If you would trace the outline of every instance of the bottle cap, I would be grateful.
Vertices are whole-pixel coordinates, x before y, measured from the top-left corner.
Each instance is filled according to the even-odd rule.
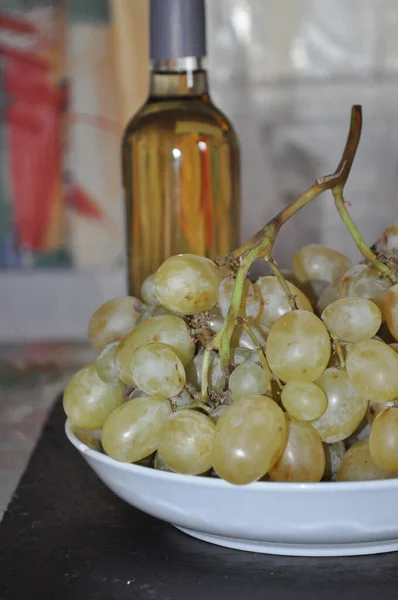
[[[150,49],[151,59],[160,60],[181,58],[190,56],[201,57],[206,55],[205,11],[204,0],[151,0],[150,5]]]

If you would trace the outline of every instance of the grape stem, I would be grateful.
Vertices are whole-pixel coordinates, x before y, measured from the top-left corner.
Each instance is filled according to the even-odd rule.
[[[278,267],[276,260],[272,256],[269,258],[265,258],[269,265],[273,273],[277,279],[281,286],[287,298],[292,310],[298,310],[298,306],[296,300],[296,295],[292,293],[289,286],[287,281],[283,276]]]
[[[381,274],[389,278],[393,284],[397,283],[397,278],[396,276],[387,264],[383,263],[372,251],[366,244],[351,217],[347,209],[342,190],[339,186],[332,190],[336,206],[341,218],[349,231],[355,243],[362,254]]]
[[[333,347],[338,357],[339,361],[339,367],[342,371],[346,369],[345,357],[344,352],[344,345],[342,341],[336,337],[332,335],[331,336]]]
[[[360,105],[352,106],[349,132],[341,159],[335,172],[320,178],[309,188],[288,206],[281,211],[241,247],[216,262],[221,266],[225,266],[237,274],[229,310],[222,327],[206,348],[205,354],[210,361],[210,352],[214,350],[219,351],[222,370],[228,379],[230,372],[230,350],[231,338],[236,327],[239,323],[239,315],[242,302],[244,298],[244,285],[250,267],[254,261],[261,258],[266,260],[287,294],[292,308],[296,308],[296,302],[272,255],[273,247],[277,236],[282,226],[300,210],[322,193],[328,190],[333,192],[336,201],[336,205],[343,220],[361,252],[383,273],[395,281],[395,277],[387,266],[379,260],[366,245],[349,216],[344,203],[343,196],[344,188],[352,167],[360,139],[362,127],[362,110]],[[202,370],[202,389],[201,398],[202,402],[207,402],[207,384],[208,366],[204,366]]]

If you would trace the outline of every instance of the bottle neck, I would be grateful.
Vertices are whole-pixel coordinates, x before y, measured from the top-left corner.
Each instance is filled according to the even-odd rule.
[[[184,97],[188,96],[197,97],[201,97],[208,96],[208,90],[207,73],[205,68],[203,59],[200,57],[182,57],[184,58],[155,60],[151,60],[150,98],[167,97]]]

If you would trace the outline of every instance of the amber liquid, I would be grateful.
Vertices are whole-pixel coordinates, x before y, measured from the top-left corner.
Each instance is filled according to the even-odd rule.
[[[180,253],[193,253],[213,258],[224,255],[239,245],[240,202],[239,151],[235,132],[226,118],[211,102],[206,90],[205,72],[199,71],[188,88],[185,74],[156,74],[152,93],[146,104],[127,126],[123,141],[123,182],[125,198],[129,293],[139,297],[142,282],[168,257]]]

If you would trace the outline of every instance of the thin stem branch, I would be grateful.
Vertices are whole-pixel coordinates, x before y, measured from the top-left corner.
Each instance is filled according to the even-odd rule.
[[[397,283],[397,278],[390,268],[378,258],[366,244],[350,215],[347,209],[342,190],[339,185],[332,190],[336,207],[342,219],[358,248],[364,257],[383,275],[389,278],[393,284]]]
[[[210,363],[211,353],[212,348],[210,347],[204,351],[202,367],[201,378],[202,378],[201,385],[201,393],[200,398],[203,403],[208,402],[208,375]]]
[[[331,336],[333,344],[333,347],[339,359],[340,367],[339,366],[340,369],[344,370],[346,369],[345,356],[344,349],[344,345],[341,340],[336,337],[332,335]]]
[[[296,300],[296,295],[292,293],[288,283],[280,271],[274,258],[272,256],[268,259],[266,259],[273,273],[277,279],[281,286],[289,302],[290,306],[293,310],[297,310],[298,306]]]

